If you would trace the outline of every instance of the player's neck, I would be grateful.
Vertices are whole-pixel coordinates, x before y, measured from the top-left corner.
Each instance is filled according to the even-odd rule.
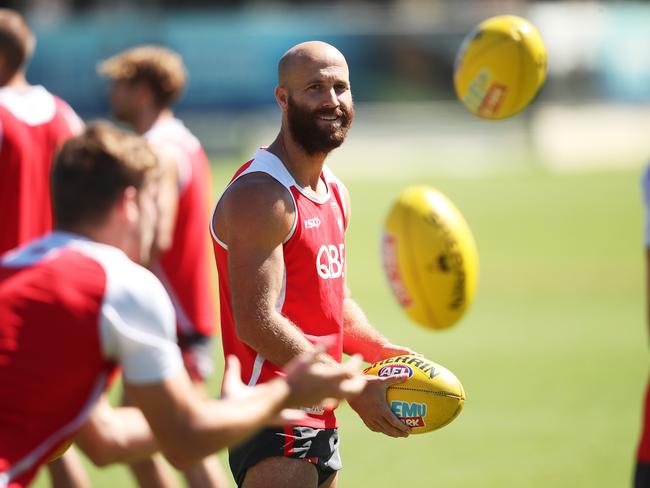
[[[26,80],[24,71],[19,71],[12,76],[2,87],[7,87],[15,89],[26,89],[30,87],[30,85]]]
[[[138,115],[132,124],[133,127],[136,132],[141,135],[148,131],[159,122],[173,118],[174,116],[173,112],[168,108],[161,109],[155,108],[148,110],[143,110],[138,113]]]
[[[304,188],[310,187],[314,192],[318,192],[318,186],[320,181],[320,177],[327,155],[326,153],[311,155],[307,154],[301,146],[293,140],[286,130],[281,130],[275,140],[267,149],[279,158],[297,183]]]
[[[129,234],[124,231],[124,224],[109,216],[106,220],[99,224],[95,225],[84,225],[68,226],[64,227],[58,226],[56,230],[73,233],[91,240],[98,243],[113,246],[125,252],[129,258],[138,263],[139,257],[134,250],[134,245],[129,239]]]

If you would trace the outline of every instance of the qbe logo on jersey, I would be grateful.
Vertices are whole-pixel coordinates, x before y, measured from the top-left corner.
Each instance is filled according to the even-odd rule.
[[[323,279],[334,279],[342,277],[344,273],[344,257],[345,249],[344,244],[339,244],[338,246],[329,244],[331,245],[322,245],[319,250],[316,259],[316,264],[318,275]]]

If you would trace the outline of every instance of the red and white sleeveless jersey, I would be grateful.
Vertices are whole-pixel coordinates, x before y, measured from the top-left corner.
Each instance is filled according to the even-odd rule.
[[[81,131],[82,123],[75,113],[65,102],[49,93],[41,86],[35,86],[25,89],[6,87],[0,90],[0,254],[47,233],[52,229],[52,215],[50,191],[50,173],[53,156],[65,140]]]
[[[38,466],[75,433],[104,389],[114,367],[120,364],[126,381],[133,383],[156,383],[181,370],[183,365],[175,338],[175,321],[171,304],[158,280],[147,270],[129,260],[123,252],[113,247],[96,243],[69,233],[55,232],[1,257],[0,266],[0,487],[24,487],[36,473]]]
[[[216,323],[216,287],[211,281],[211,273],[212,259],[210,255],[210,241],[205,227],[209,214],[209,207],[211,174],[208,159],[198,139],[177,119],[167,119],[159,122],[144,134],[147,139],[177,163],[179,175],[179,199],[172,244],[169,249],[161,254],[158,262],[151,267],[153,271],[163,283],[171,298],[176,312],[179,336],[199,334],[208,336],[214,334]]]
[[[266,173],[283,185],[292,197],[297,212],[292,230],[283,243],[284,266],[283,287],[276,308],[301,330],[311,342],[322,336],[335,336],[337,341],[326,351],[338,362],[342,360],[346,210],[341,183],[328,168],[324,167],[321,176],[327,188],[327,193],[320,198],[306,192],[295,181],[281,161],[269,151],[260,148],[255,156],[238,170],[230,184],[245,175],[256,172]],[[235,354],[242,363],[242,381],[251,385],[265,382],[279,375],[282,369],[268,360],[238,339],[234,324],[228,275],[228,252],[226,244],[220,241],[212,228],[212,236],[219,277],[222,335],[224,354]],[[324,412],[320,407],[306,408],[309,418],[298,424],[315,428],[332,428],[337,425],[333,412]]]

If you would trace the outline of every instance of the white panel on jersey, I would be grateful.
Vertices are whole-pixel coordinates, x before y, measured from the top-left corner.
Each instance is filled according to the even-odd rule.
[[[2,265],[8,267],[26,267],[38,262],[54,259],[61,252],[61,248],[74,242],[85,241],[91,241],[81,236],[61,231],[55,231],[43,237],[30,242],[7,253],[2,258]]]
[[[150,383],[159,382],[183,368],[182,358],[176,342],[176,327],[173,307],[162,285],[151,272],[133,262],[120,250],[112,246],[101,244],[71,233],[56,231],[8,255],[3,260],[3,266],[24,266],[39,261],[56,257],[62,248],[73,249],[98,262],[106,273],[106,288],[98,325],[103,352],[106,358],[119,363],[128,382],[136,383]]]
[[[160,281],[149,271],[131,261],[122,253],[122,259],[110,258],[110,266],[105,265],[107,276],[107,284],[100,322],[100,328],[104,353],[121,365],[125,379],[129,383],[142,384],[159,382],[184,368],[180,350],[176,343],[176,324],[173,306]]]
[[[9,87],[0,88],[0,104],[12,113],[17,118],[27,124],[33,126],[44,124],[52,120],[56,112],[56,103],[54,98],[43,86],[32,86],[24,89],[18,89]]]
[[[291,228],[288,234],[283,241],[284,244],[292,237],[296,229],[298,218],[298,207],[291,191],[292,186],[299,188],[295,181],[279,158],[265,149],[263,148],[257,150],[249,167],[240,174],[226,187],[218,199],[215,205],[210,222],[210,228],[212,236],[217,243],[223,248],[227,250],[227,244],[222,241],[217,237],[213,224],[217,206],[225,193],[232,184],[243,176],[253,173],[259,172],[267,174],[284,186],[287,190],[293,202],[295,211],[295,218]]]
[[[188,130],[181,120],[174,118],[160,120],[144,134],[144,137],[154,145],[159,147],[163,154],[176,162],[178,168],[179,178],[179,188],[181,192],[186,188],[192,177],[192,166],[190,154],[200,150],[201,145],[197,138]]]
[[[258,353],[255,359],[251,376],[248,383],[248,386],[255,386],[260,376],[265,359],[262,355]]]
[[[642,174],[641,180],[643,197],[645,213],[644,232],[644,240],[645,246],[650,248],[650,162],[644,170]]]

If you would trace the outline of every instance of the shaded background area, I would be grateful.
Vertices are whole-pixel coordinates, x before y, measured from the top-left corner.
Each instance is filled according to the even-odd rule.
[[[178,51],[185,59],[191,80],[177,111],[208,149],[213,163],[215,198],[238,165],[247,159],[256,147],[273,141],[280,117],[272,97],[277,59],[294,43],[317,38],[336,44],[349,60],[358,116],[345,145],[332,155],[331,164],[352,190],[354,209],[347,249],[350,288],[376,326],[397,342],[412,345],[426,356],[450,368],[463,382],[469,398],[461,417],[439,432],[403,440],[386,439],[366,430],[347,407],[341,407],[343,470],[341,486],[486,487],[629,487],[648,366],[643,277],[642,214],[638,177],[650,151],[650,4],[646,2],[423,0],[347,1],[98,1],[29,0],[9,2],[24,12],[38,35],[37,51],[28,73],[31,82],[43,84],[69,101],[86,119],[107,116],[106,85],[94,74],[97,61],[139,43],[161,43]],[[379,241],[383,219],[393,199],[405,185],[425,183],[438,187],[459,206],[477,237],[482,271],[475,304],[460,324],[447,332],[435,333],[410,323],[390,294],[380,268]],[[538,26],[549,50],[549,78],[534,103],[518,117],[490,123],[471,116],[455,99],[452,82],[454,55],[464,35],[478,22],[490,16],[505,13],[525,16]],[[123,467],[92,471],[96,486],[130,486]],[[48,486],[45,475],[36,486]],[[211,389],[218,392],[218,374]]]
[[[476,158],[476,147],[486,160],[494,157],[490,149],[508,146],[514,158],[531,157],[542,164],[564,167],[637,161],[647,149],[644,133],[650,132],[650,104],[649,4],[640,2],[575,2],[388,0],[373,2],[330,2],[302,1],[284,2],[224,1],[218,2],[25,0],[12,3],[26,13],[40,40],[28,74],[34,83],[43,83],[66,100],[86,118],[107,114],[106,85],[95,73],[96,62],[135,44],[160,43],[181,53],[190,73],[189,85],[177,108],[213,154],[249,153],[266,135],[264,128],[277,121],[272,94],[277,60],[290,45],[309,39],[321,39],[335,44],[349,60],[355,98],[360,108],[359,131],[401,133],[395,118],[407,118],[425,130],[430,145],[452,143],[460,148],[444,152],[445,166],[460,166],[459,171],[472,172],[474,168],[465,169],[465,161]],[[452,79],[454,56],[463,37],[479,20],[505,12],[528,17],[540,30],[549,48],[549,78],[532,108],[512,121],[490,125],[471,119],[455,101]],[[472,144],[458,144],[469,136],[476,139]],[[379,147],[383,155],[391,148]]]

